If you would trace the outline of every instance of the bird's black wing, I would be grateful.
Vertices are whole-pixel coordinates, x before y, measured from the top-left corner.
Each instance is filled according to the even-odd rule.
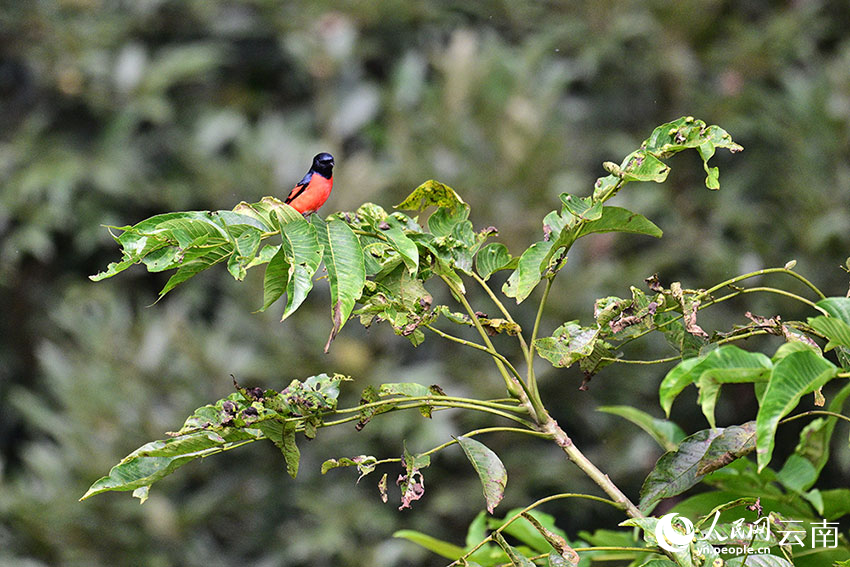
[[[306,188],[310,181],[314,172],[311,169],[302,179],[290,192],[290,193],[284,202],[288,204],[302,194]]]

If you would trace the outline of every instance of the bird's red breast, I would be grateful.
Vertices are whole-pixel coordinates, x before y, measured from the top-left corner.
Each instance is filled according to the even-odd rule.
[[[291,191],[285,202],[303,214],[308,214],[317,211],[327,200],[331,192],[333,184],[333,176],[327,178],[316,172],[312,172],[307,181],[298,184]]]

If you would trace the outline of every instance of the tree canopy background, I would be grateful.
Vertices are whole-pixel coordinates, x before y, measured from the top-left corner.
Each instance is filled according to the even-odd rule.
[[[372,479],[356,485],[349,471],[318,472],[324,458],[359,454],[398,455],[403,442],[422,451],[478,423],[474,417],[442,413],[429,422],[416,415],[393,416],[362,431],[323,431],[304,451],[300,476],[292,482],[277,449],[258,446],[191,465],[154,488],[146,505],[117,493],[77,503],[88,485],[133,448],[178,427],[193,409],[230,392],[232,373],[243,383],[282,388],[291,380],[327,370],[353,375],[357,391],[368,382],[418,381],[452,390],[501,388],[490,367],[431,337],[417,350],[385,329],[347,326],[326,356],[321,352],[330,326],[326,303],[315,298],[284,325],[277,310],[255,315],[262,293],[258,276],[237,285],[223,269],[210,271],[151,307],[166,278],[138,270],[96,285],[86,279],[118,255],[104,225],[124,225],[170,210],[223,209],[270,194],[281,196],[304,174],[314,153],[328,150],[336,156],[335,190],[322,212],[352,209],[369,200],[388,208],[427,178],[452,185],[471,206],[476,227],[495,225],[513,252],[528,246],[560,192],[588,195],[604,160],[619,161],[660,123],[689,114],[727,129],[746,151],[735,156],[717,154],[723,190],[706,191],[696,156],[676,158],[669,182],[625,191],[619,202],[646,215],[666,231],[660,242],[603,235],[575,251],[552,296],[549,329],[570,318],[589,319],[595,297],[621,294],[657,271],[663,281],[703,287],[742,271],[798,260],[798,268],[834,296],[845,294],[848,275],[838,268],[850,253],[850,5],[839,1],[522,2],[189,0],[171,1],[48,0],[5,4],[0,10],[0,536],[0,565],[440,565],[442,561],[390,536],[395,529],[415,528],[462,544],[465,527],[483,505],[479,484],[460,451],[442,456],[426,472],[428,493],[410,512],[381,504]],[[588,455],[632,495],[661,452],[639,430],[592,409],[625,400],[660,416],[656,392],[665,368],[610,368],[579,392],[580,371],[551,369],[541,377],[559,420]],[[488,439],[510,471],[505,509],[557,490],[588,486],[577,470],[543,442]],[[618,518],[591,504],[547,507],[570,534],[614,525]],[[764,315],[802,316],[797,306],[772,298],[748,298],[747,308]],[[742,303],[731,302],[706,313],[703,326],[744,319]],[[729,388],[717,424],[737,423],[734,411],[753,401]],[[682,401],[672,417],[690,431],[705,426],[696,406]],[[639,344],[632,356],[666,356],[664,343]],[[832,459],[835,472],[850,465],[847,446]]]

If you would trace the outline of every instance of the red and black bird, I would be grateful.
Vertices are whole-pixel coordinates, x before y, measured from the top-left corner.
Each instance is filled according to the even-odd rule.
[[[306,216],[315,212],[325,203],[331,192],[333,184],[333,173],[334,159],[331,154],[322,152],[314,157],[311,168],[298,184],[291,190],[285,202]]]

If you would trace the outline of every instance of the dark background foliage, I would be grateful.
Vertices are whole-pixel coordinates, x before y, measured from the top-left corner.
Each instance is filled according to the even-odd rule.
[[[279,324],[280,310],[258,315],[262,283],[256,273],[239,285],[222,269],[205,274],[151,307],[166,277],[137,270],[97,285],[86,279],[118,255],[103,225],[124,225],[169,210],[222,209],[288,190],[319,150],[336,155],[335,190],[323,212],[352,209],[368,199],[389,208],[425,179],[436,178],[454,187],[470,205],[476,227],[495,225],[514,254],[538,237],[542,215],[559,206],[558,193],[588,194],[604,160],[618,161],[661,123],[688,114],[725,127],[747,150],[739,155],[718,154],[722,191],[708,192],[696,156],[676,157],[668,184],[628,187],[617,203],[645,214],[666,231],[662,241],[601,235],[576,249],[552,296],[544,331],[572,318],[590,319],[595,297],[621,295],[656,271],[664,282],[704,287],[737,273],[798,259],[798,268],[830,294],[844,295],[850,226],[850,6],[840,1],[535,2],[186,0],[47,0],[4,3],[0,18],[0,565],[439,565],[443,562],[390,535],[397,528],[415,528],[461,544],[466,525],[483,506],[478,480],[456,447],[437,457],[426,473],[427,495],[411,512],[380,504],[372,476],[355,486],[351,471],[317,472],[324,458],[365,453],[382,457],[430,447],[483,422],[477,417],[446,412],[427,422],[417,414],[388,416],[363,430],[323,430],[316,441],[302,444],[302,471],[296,482],[287,477],[279,450],[259,444],[190,465],[154,488],[146,505],[116,493],[77,503],[87,486],[132,449],[179,426],[193,408],[230,393],[230,373],[246,383],[282,388],[292,379],[332,370],[355,377],[346,399],[353,404],[362,385],[393,381],[437,383],[448,391],[503,395],[489,362],[431,337],[417,350],[385,329],[347,326],[327,356],[320,353],[331,324],[322,287],[290,321]],[[632,496],[661,452],[646,436],[617,418],[592,411],[599,404],[628,403],[660,415],[655,392],[666,367],[616,367],[606,369],[581,393],[578,369],[543,371],[544,392],[557,418],[592,459]],[[510,471],[505,509],[555,491],[595,491],[554,447],[536,441],[488,437]],[[752,297],[713,308],[700,323],[709,330],[746,322],[743,311],[794,318],[808,315],[782,300]],[[620,518],[589,503],[547,506],[569,533],[613,526]],[[750,392],[729,390],[717,415],[720,426],[751,417]],[[690,432],[706,426],[691,398],[679,401],[672,416]],[[670,355],[663,342],[648,340],[625,354],[631,358]],[[847,450],[835,455],[833,471],[847,470]],[[534,295],[517,318],[529,324]]]

